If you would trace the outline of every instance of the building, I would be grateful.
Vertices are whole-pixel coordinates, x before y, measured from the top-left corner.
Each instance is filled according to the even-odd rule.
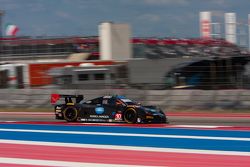
[[[65,89],[67,88],[70,89],[94,89],[113,88],[121,86],[128,83],[127,78],[128,78],[127,73],[126,64],[120,62],[119,64],[111,65],[97,65],[97,66],[93,64],[84,64],[77,67],[70,66],[68,67],[55,68],[49,71],[48,74],[53,77],[53,84]]]

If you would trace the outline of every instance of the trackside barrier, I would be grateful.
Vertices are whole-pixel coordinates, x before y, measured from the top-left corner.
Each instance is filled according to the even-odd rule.
[[[50,100],[50,96],[52,93],[67,94],[83,94],[86,100],[89,99],[104,95],[124,95],[136,101],[146,105],[157,105],[167,110],[170,109],[250,109],[250,90],[187,90],[148,90],[126,89],[115,89],[93,90],[64,90],[60,89],[56,90],[48,89],[0,89],[0,93],[1,97],[0,102],[0,107],[3,108],[7,107],[16,108],[20,107],[23,108],[51,108]]]

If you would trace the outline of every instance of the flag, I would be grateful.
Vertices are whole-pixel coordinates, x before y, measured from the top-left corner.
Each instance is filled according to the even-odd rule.
[[[19,29],[16,25],[10,24],[9,23],[6,27],[6,36],[16,36],[16,34],[19,30]]]
[[[51,104],[55,104],[60,98],[60,95],[58,94],[51,94]]]

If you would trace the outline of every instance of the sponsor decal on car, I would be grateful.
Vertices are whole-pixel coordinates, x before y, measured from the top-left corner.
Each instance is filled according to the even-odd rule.
[[[108,99],[113,97],[111,96],[103,96],[103,98],[107,98]]]
[[[61,110],[55,110],[55,113],[61,113]]]
[[[106,119],[110,117],[107,115],[91,115],[88,117],[93,118],[105,118]]]
[[[146,119],[153,119],[155,117],[151,116],[146,116]]]
[[[142,106],[134,105],[129,105],[126,107],[137,108],[138,108]]]
[[[154,119],[154,117],[152,116],[148,116],[147,114],[146,119]]]
[[[100,115],[104,113],[104,108],[102,107],[96,107],[95,110],[96,114]]]
[[[61,109],[61,106],[56,106],[56,109]]]
[[[108,122],[107,119],[80,119],[80,121],[87,122]]]
[[[121,99],[122,101],[126,103],[127,102],[132,102],[132,100],[128,99]]]
[[[115,113],[115,120],[122,120],[122,114],[121,113],[117,113],[116,115]]]

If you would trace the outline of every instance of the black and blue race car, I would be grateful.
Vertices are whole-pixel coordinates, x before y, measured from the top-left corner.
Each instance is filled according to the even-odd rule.
[[[65,120],[69,122],[115,122],[138,123],[168,123],[167,117],[163,111],[159,108],[155,106],[143,106],[139,103],[137,103],[123,96],[113,95],[115,96],[103,96],[90,100],[84,101],[83,95],[67,95],[51,94],[51,103],[54,104],[55,114],[56,119]],[[60,98],[63,98],[65,102],[59,103],[58,102]]]

